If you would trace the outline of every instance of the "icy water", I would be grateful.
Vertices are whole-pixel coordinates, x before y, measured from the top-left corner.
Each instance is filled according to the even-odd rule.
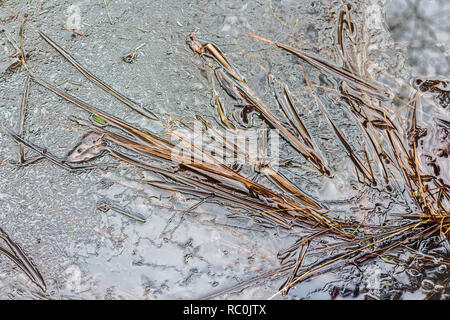
[[[149,177],[146,172],[126,166],[88,172],[69,172],[45,160],[19,168],[10,162],[18,159],[17,143],[0,130],[0,225],[29,256],[43,275],[48,288],[45,294],[4,256],[0,256],[0,299],[195,299],[204,297],[280,267],[276,253],[293,245],[299,237],[279,227],[269,227],[212,201],[190,210],[200,199],[138,184],[135,180]],[[171,114],[187,122],[200,115],[218,128],[223,125],[213,104],[214,92],[204,66],[185,41],[194,30],[198,37],[215,43],[264,100],[273,102],[273,95],[267,85],[267,72],[288,85],[290,90],[311,108],[304,122],[339,178],[327,179],[308,168],[307,163],[288,148],[283,148],[282,158],[298,164],[281,172],[312,197],[319,199],[338,215],[381,225],[389,214],[411,212],[410,205],[379,188],[358,188],[351,163],[329,129],[310,97],[304,95],[305,86],[296,58],[244,35],[249,32],[303,49],[337,65],[342,63],[336,46],[339,15],[344,5],[342,1],[108,1],[111,23],[103,2],[83,0],[73,5],[70,1],[40,1],[8,1],[0,9],[0,22],[17,43],[21,21],[8,8],[27,15],[29,20],[69,52],[90,71],[117,90],[141,103],[159,118],[169,122]],[[430,103],[429,109],[448,121],[448,92],[449,26],[442,12],[449,9],[445,1],[430,1],[427,7],[401,0],[383,1],[368,0],[348,3],[359,43],[363,43],[359,56],[370,61],[365,72],[400,96],[408,98],[413,86],[418,87],[429,79],[443,81],[439,89],[426,95],[422,104]],[[445,264],[426,269],[412,254],[404,251],[402,258],[410,260],[412,268],[400,268],[381,258],[361,266],[344,263],[324,270],[296,286],[285,296],[278,295],[276,299],[363,299],[373,297],[384,299],[448,299],[448,270]],[[29,65],[40,78],[128,122],[161,134],[163,130],[129,109],[86,79],[29,28],[25,30],[25,50],[29,55]],[[34,83],[30,91],[25,138],[63,157],[79,143],[85,131],[68,120],[69,116],[88,118],[84,112]],[[21,98],[26,77],[25,72],[12,68],[2,59],[0,82],[0,115],[2,124],[18,131]],[[285,272],[220,296],[235,299],[267,299],[277,292],[288,276]],[[354,143],[360,139],[348,113],[336,108],[328,111]],[[96,207],[102,201],[143,216],[145,223],[130,219],[111,210],[104,212]],[[304,69],[317,84],[332,87],[336,85],[332,77],[325,76],[309,65]],[[11,56],[15,50],[3,32],[0,41],[1,57]],[[241,111],[224,95],[225,112],[240,121]],[[437,129],[427,136],[428,144],[448,143],[442,132]],[[436,161],[443,179],[448,179],[448,159],[441,157]],[[437,239],[430,239],[421,245],[423,255],[436,249]],[[142,43],[132,64],[122,58]],[[262,121],[250,112],[249,126],[259,126]],[[62,28],[62,24],[77,27],[80,36]],[[422,117],[430,128],[437,128],[432,117]],[[316,250],[327,248],[327,239],[313,245]],[[111,157],[96,159],[95,163],[114,162]],[[324,253],[331,257],[337,253],[330,249]],[[25,158],[36,156],[28,149]]]

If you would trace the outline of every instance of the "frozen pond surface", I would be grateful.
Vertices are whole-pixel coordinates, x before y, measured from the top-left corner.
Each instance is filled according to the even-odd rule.
[[[0,256],[0,299],[198,299],[280,267],[277,252],[294,244],[298,237],[278,227],[264,227],[251,218],[212,202],[207,202],[189,211],[200,199],[145,186],[134,181],[147,174],[124,165],[111,169],[86,172],[68,172],[45,159],[21,168],[10,163],[18,157],[17,144],[0,130],[0,225],[30,256],[45,278],[48,288],[45,295],[12,263]],[[219,123],[216,110],[211,106],[213,91],[202,65],[186,44],[187,35],[196,30],[199,38],[214,42],[258,90],[262,97],[269,99],[271,93],[266,91],[266,68],[287,83],[293,92],[300,94],[305,84],[297,80],[301,75],[294,58],[243,35],[249,32],[307,49],[328,61],[336,59],[336,28],[342,1],[177,1],[109,1],[110,23],[103,1],[80,0],[72,6],[73,1],[42,1],[40,9],[35,1],[7,1],[7,5],[22,14],[28,13],[28,19],[68,51],[89,70],[112,87],[145,106],[161,119],[170,120],[170,114],[189,122],[199,114],[211,122]],[[413,26],[397,25],[405,3],[369,0],[351,4],[354,21],[367,24],[367,49],[372,60],[394,76],[408,82],[417,77],[448,76],[449,29],[447,21],[427,27],[435,31],[436,39],[423,45],[432,60],[425,66],[419,58],[422,49],[412,45],[415,51],[406,57],[404,45],[393,45],[416,38],[399,31]],[[340,290],[340,298],[364,299],[364,293],[376,293],[382,298],[425,298],[431,291],[422,281],[430,281],[438,295],[444,295],[448,272],[445,266],[412,276],[390,268],[380,259],[359,269],[351,265],[343,265],[341,270],[328,269],[301,283],[280,299],[331,299],[335,287]],[[308,193],[324,201],[342,215],[368,216],[371,222],[381,224],[389,213],[408,212],[408,206],[376,189],[354,190],[355,181],[347,182],[350,161],[342,161],[344,152],[317,123],[326,123],[314,111],[306,124],[322,146],[328,147],[327,156],[335,172],[342,172],[342,179],[326,180],[310,171],[301,170],[284,173]],[[88,81],[29,28],[25,32],[25,51],[30,55],[29,64],[39,77],[128,122],[161,134],[163,129],[146,120]],[[27,139],[63,157],[80,141],[84,131],[67,119],[70,115],[86,118],[87,114],[34,83],[31,88],[25,134]],[[3,125],[18,131],[20,104],[26,76],[24,71],[2,71],[0,78],[0,118]],[[238,299],[266,299],[275,294],[286,279],[286,274],[263,280],[220,297]],[[135,221],[111,211],[103,212],[96,208],[99,201],[106,201],[146,217],[146,224]],[[17,41],[21,22],[5,5],[0,10],[0,22]],[[0,40],[1,57],[12,55],[15,51],[4,35]],[[142,43],[134,63],[125,63],[122,57]],[[304,67],[324,85],[333,84],[309,66]],[[80,36],[61,28],[62,24],[79,26]],[[333,109],[332,114],[345,124],[346,114]],[[101,163],[115,160],[107,156],[94,162]],[[373,284],[381,278],[384,284],[374,289]],[[386,22],[383,17],[386,6],[389,10]],[[33,153],[27,149],[25,157],[34,157]],[[402,91],[397,82],[392,90]],[[350,124],[346,129],[351,134],[354,129]],[[386,29],[388,25],[393,29],[392,36]]]

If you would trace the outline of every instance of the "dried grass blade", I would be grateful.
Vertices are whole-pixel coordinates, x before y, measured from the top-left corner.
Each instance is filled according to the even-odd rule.
[[[156,118],[146,110],[141,107],[137,103],[126,97],[106,84],[96,77],[79,63],[66,51],[41,31],[37,30],[40,36],[48,43],[58,52],[69,62],[77,69],[88,79],[122,102],[135,111],[152,120],[156,120]]]
[[[331,66],[331,65],[311,56],[282,44],[278,43],[251,33],[246,33],[247,36],[269,43],[287,51],[295,55],[313,65],[321,68],[346,79],[360,86],[364,87],[377,94],[382,94],[377,88],[352,75],[347,71],[337,67]]]
[[[306,137],[304,139],[308,146],[309,146],[313,149],[316,149],[312,141],[313,141],[308,131],[301,120],[295,108],[291,98],[290,99],[290,95],[289,91],[286,86],[283,86],[283,91],[285,99],[298,125],[304,133]]]
[[[19,134],[20,138],[24,139],[24,133],[25,121],[27,110],[29,94],[29,90],[31,81],[31,79],[29,75],[26,80],[26,82],[24,92],[22,98],[21,108],[20,113],[20,123]],[[24,163],[25,159],[24,154],[24,148],[22,143],[19,143],[19,161],[20,163]]]
[[[304,259],[307,251],[309,248],[310,241],[306,241],[306,243],[302,245],[300,249],[299,250],[298,257],[294,267],[286,283],[288,284],[292,282],[294,279],[298,271],[301,266]],[[290,287],[286,287],[283,291],[284,294],[288,294]]]
[[[220,117],[223,123],[230,129],[235,129],[235,128],[229,121],[226,116],[219,98],[220,97],[216,96],[216,105],[218,109]]]
[[[17,265],[25,272],[30,279],[44,291],[46,291],[46,285],[44,280],[41,274],[35,265],[29,260],[27,256],[17,244],[11,240],[8,234],[4,230],[0,228],[0,238],[3,239],[11,251],[11,253],[4,249],[0,247],[0,251],[6,255]]]
[[[105,112],[101,111],[77,98],[64,92],[53,86],[43,80],[33,76],[33,81],[46,88],[50,90],[66,100],[71,102],[88,112],[92,113],[106,120],[110,123],[119,127],[131,133],[145,143],[149,143],[152,145],[156,145],[166,147],[168,142],[146,131],[141,130],[134,127],[128,124]]]

